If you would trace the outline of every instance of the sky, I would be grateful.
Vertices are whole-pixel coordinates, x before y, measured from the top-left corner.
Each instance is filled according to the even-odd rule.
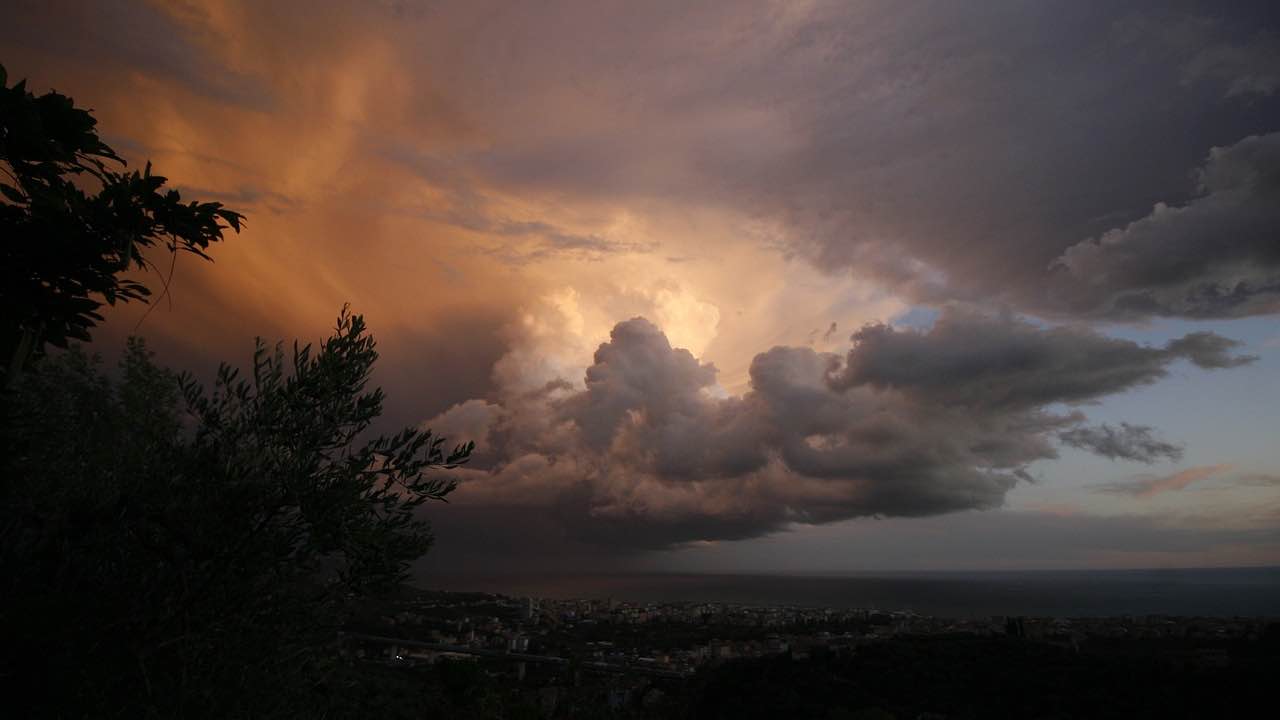
[[[367,317],[382,354],[376,380],[389,394],[382,429],[416,425],[479,446],[449,503],[427,508],[438,539],[421,572],[567,570],[833,573],[890,570],[1169,567],[1280,564],[1280,11],[1274,3],[1112,2],[555,2],[5,1],[0,62],[35,90],[58,89],[94,111],[105,139],[133,164],[149,161],[187,196],[220,201],[249,217],[246,230],[214,248],[212,264],[183,256],[162,302],[113,308],[94,345],[111,354],[137,332],[171,365],[209,375],[220,360],[247,362],[254,338],[320,340],[345,302]]]

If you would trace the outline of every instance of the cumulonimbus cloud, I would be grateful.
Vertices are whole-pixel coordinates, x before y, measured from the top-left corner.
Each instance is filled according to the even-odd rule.
[[[465,471],[457,503],[525,508],[555,517],[568,534],[588,542],[635,547],[665,547],[698,540],[735,539],[770,533],[794,523],[823,523],[860,516],[922,516],[999,506],[1033,461],[1056,458],[1055,438],[1111,457],[1171,455],[1141,426],[1123,426],[1110,445],[1081,427],[1081,411],[1053,412],[1050,405],[1083,402],[1157,380],[1179,358],[1209,369],[1234,365],[1230,341],[1214,335],[1187,336],[1162,347],[1151,347],[1078,328],[1043,328],[1023,320],[952,308],[927,332],[870,325],[853,336],[854,344],[844,357],[803,347],[775,347],[753,358],[748,392],[727,397],[715,388],[716,369],[670,343],[658,327],[639,317],[619,323],[597,351],[580,387],[561,380],[534,391],[519,390],[459,405],[426,423],[442,433],[477,440],[485,452],[478,465]]]

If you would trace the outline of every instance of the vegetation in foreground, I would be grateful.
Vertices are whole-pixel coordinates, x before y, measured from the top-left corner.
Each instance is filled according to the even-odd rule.
[[[150,169],[122,173],[123,161],[98,137],[93,116],[56,91],[36,96],[0,69],[0,305],[0,349],[0,627],[4,627],[0,679],[10,691],[4,706],[22,717],[234,718],[361,716],[359,686],[349,682],[335,650],[337,631],[355,602],[401,584],[409,564],[430,548],[430,529],[414,510],[425,501],[444,499],[454,484],[430,471],[451,468],[469,459],[471,445],[446,448],[441,438],[413,428],[371,438],[370,427],[382,411],[383,393],[366,387],[378,356],[362,317],[343,310],[332,335],[318,347],[269,348],[259,341],[247,372],[223,364],[211,388],[157,365],[141,340],[132,340],[115,373],[70,342],[90,339],[104,305],[147,300],[146,272],[162,270],[154,253],[205,255],[226,229],[240,230],[242,217],[216,203],[186,202]]]

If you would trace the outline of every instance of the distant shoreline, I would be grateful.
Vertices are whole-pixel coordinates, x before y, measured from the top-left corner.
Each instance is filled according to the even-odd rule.
[[[612,598],[637,602],[708,602],[805,607],[866,608],[888,611],[906,610],[939,617],[976,617],[992,615],[1103,617],[1134,615],[1280,617],[1280,566],[1251,567],[1186,569],[983,571],[912,571],[824,575],[657,573],[607,573],[433,574],[420,579],[414,584],[425,589],[489,592],[528,597],[600,599]]]
[[[1061,573],[1098,574],[1269,571],[1280,573],[1280,565],[1239,565],[1233,566],[1183,567],[1082,568],[983,569],[865,570],[831,571],[728,571],[724,572],[698,571],[557,571],[475,572],[438,571],[429,573],[427,577],[665,577],[729,577],[846,578],[925,576],[1038,575]]]

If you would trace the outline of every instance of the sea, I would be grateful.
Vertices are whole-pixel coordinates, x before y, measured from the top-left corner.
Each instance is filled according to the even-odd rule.
[[[578,574],[433,575],[419,580],[423,588],[454,591],[476,591],[526,597],[565,599],[613,599],[635,602],[700,602],[771,606],[824,607],[914,612],[937,617],[1040,616],[1045,617],[1099,617],[1155,615],[1280,617],[1280,567],[1114,570],[935,572],[905,572],[826,575],[676,574]]]

